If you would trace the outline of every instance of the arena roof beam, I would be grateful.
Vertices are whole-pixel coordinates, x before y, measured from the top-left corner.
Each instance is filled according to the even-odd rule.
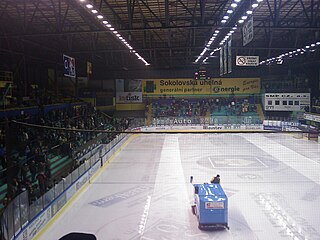
[[[205,14],[206,0],[200,0],[200,10],[201,22],[202,26],[205,22]]]
[[[108,0],[103,0],[103,1],[106,5],[111,11],[114,16],[116,19],[117,23],[120,23],[121,26],[126,26],[126,25],[122,20],[121,18],[114,9],[107,1]],[[116,23],[112,23],[115,24],[116,26]]]
[[[305,15],[311,27],[312,25],[312,20],[310,19],[305,6],[302,0],[299,0],[300,3],[302,7],[303,11],[303,12]]]
[[[188,7],[180,0],[178,0],[178,1],[189,14],[194,18],[194,13],[192,13]]]
[[[129,29],[132,29],[133,27],[133,20],[135,5],[135,0],[127,0],[127,4],[128,16],[128,25]]]

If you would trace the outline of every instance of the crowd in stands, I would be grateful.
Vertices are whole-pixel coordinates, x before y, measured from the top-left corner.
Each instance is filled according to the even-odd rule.
[[[95,130],[124,131],[128,126],[129,122],[125,119],[114,119],[99,111],[88,104],[82,103],[65,108],[58,108],[46,112],[41,106],[41,112],[35,116],[30,116],[24,115],[17,117],[1,119],[0,137],[1,175],[1,185],[8,184],[7,189],[7,193],[2,203],[4,207],[16,196],[22,192],[28,190],[30,204],[46,192],[57,181],[56,177],[62,177],[70,172],[80,165],[77,159],[83,152],[83,146],[98,137],[102,133]],[[72,164],[65,169],[59,176],[53,176],[51,172],[50,163],[49,159],[57,155],[66,156],[71,159]],[[105,133],[102,138],[99,138],[99,143],[107,143],[115,137],[116,133]],[[13,178],[7,182],[6,176],[8,168],[14,175]],[[45,126],[41,128],[22,124],[12,121],[14,120],[24,123]],[[77,131],[77,129],[84,129],[87,131]],[[70,129],[73,131],[68,131],[64,129]],[[10,131],[9,135],[5,130]]]
[[[311,112],[315,113],[320,114],[320,97],[313,97],[312,100],[311,108]]]
[[[282,78],[275,80],[264,80],[262,83],[262,88],[264,92],[269,93],[301,93],[310,92],[309,86],[308,82],[309,82],[308,78],[305,76],[297,76],[291,77],[293,78],[289,80],[287,76],[283,76]]]
[[[257,109],[255,103],[253,96],[247,97],[237,97],[234,95],[227,97],[217,97],[193,99],[175,98],[174,97],[154,99],[152,102],[152,117],[188,117],[209,116],[213,116],[222,112],[227,116],[240,116],[247,113],[255,113]]]

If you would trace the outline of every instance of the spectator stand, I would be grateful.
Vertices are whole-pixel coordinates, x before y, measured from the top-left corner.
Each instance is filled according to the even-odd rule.
[[[152,116],[151,124],[156,125],[160,123],[175,124],[173,123],[184,124],[202,124],[206,123],[215,124],[261,124],[264,118],[260,104],[256,103],[253,96],[241,97],[232,95],[227,97],[194,98],[187,99],[185,98],[173,98],[175,97],[154,99],[151,100]]]
[[[103,138],[100,132],[75,132],[77,131],[68,132],[61,130],[56,130],[53,128],[67,128],[74,129],[78,128],[96,130],[115,130],[110,119],[108,119],[85,104],[77,104],[50,106],[44,109],[44,115],[38,119],[36,114],[29,116],[24,114],[22,119],[17,119],[26,123],[38,123],[42,126],[49,126],[49,128],[37,128],[15,124],[16,130],[14,134],[10,128],[10,135],[15,134],[14,142],[18,143],[10,147],[10,154],[9,158],[15,162],[16,172],[17,185],[14,189],[7,181],[6,168],[3,168],[0,189],[2,208],[18,193],[24,188],[32,189],[31,192],[37,192],[39,187],[37,179],[37,175],[45,174],[48,187],[76,166],[74,157],[83,154],[91,149],[97,142],[93,144],[94,139],[98,137],[98,141],[103,142],[107,142],[113,137],[112,134],[104,134]],[[11,117],[12,121],[16,117]]]
[[[101,166],[109,161],[109,159],[121,145],[128,135],[123,133],[118,135],[107,144],[98,144],[86,154],[82,157],[83,161],[80,161],[78,166],[58,182],[57,182],[42,195],[34,201],[30,201],[30,191],[26,188],[10,202],[4,211],[1,220],[1,232],[4,239],[12,239],[14,236],[17,239],[24,239],[31,240],[41,229],[72,197],[83,185],[89,181],[91,177]],[[40,218],[39,224],[33,224],[33,222],[37,222]]]

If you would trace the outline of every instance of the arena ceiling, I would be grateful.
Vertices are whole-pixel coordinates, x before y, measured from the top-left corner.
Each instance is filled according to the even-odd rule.
[[[237,28],[232,35],[232,49],[233,55],[258,55],[262,61],[277,56],[283,53],[295,50],[320,41],[320,1],[315,0],[168,0],[0,0],[0,54],[18,62],[21,57],[48,62],[56,62],[60,60],[63,53],[74,57],[102,63],[108,68],[112,69],[119,68],[145,68],[149,63],[151,68],[176,68],[192,66],[203,64],[203,60],[208,57],[204,64],[219,64],[219,52],[209,55],[213,50],[220,47],[219,43],[228,32],[237,24]],[[254,39],[248,44],[243,47],[242,34],[242,25],[237,22],[248,10],[253,10]],[[313,61],[319,61],[319,46],[316,50],[309,52],[303,57]],[[208,45],[209,40],[218,29],[219,33],[212,43]],[[203,51],[207,44],[207,49],[195,65],[195,61]],[[238,7],[232,8],[230,3],[236,3]],[[258,7],[252,8],[253,3],[258,3]],[[229,9],[233,9],[233,13],[227,14]],[[220,22],[228,15],[225,23]],[[102,21],[108,21],[108,26]],[[99,20],[98,15],[104,17]],[[92,13],[93,8],[97,13]],[[88,8],[89,3],[92,8]]]

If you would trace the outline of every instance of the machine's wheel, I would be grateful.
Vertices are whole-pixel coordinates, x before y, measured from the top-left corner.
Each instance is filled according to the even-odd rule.
[[[191,206],[193,215],[196,215],[196,207],[197,206],[193,205]]]

